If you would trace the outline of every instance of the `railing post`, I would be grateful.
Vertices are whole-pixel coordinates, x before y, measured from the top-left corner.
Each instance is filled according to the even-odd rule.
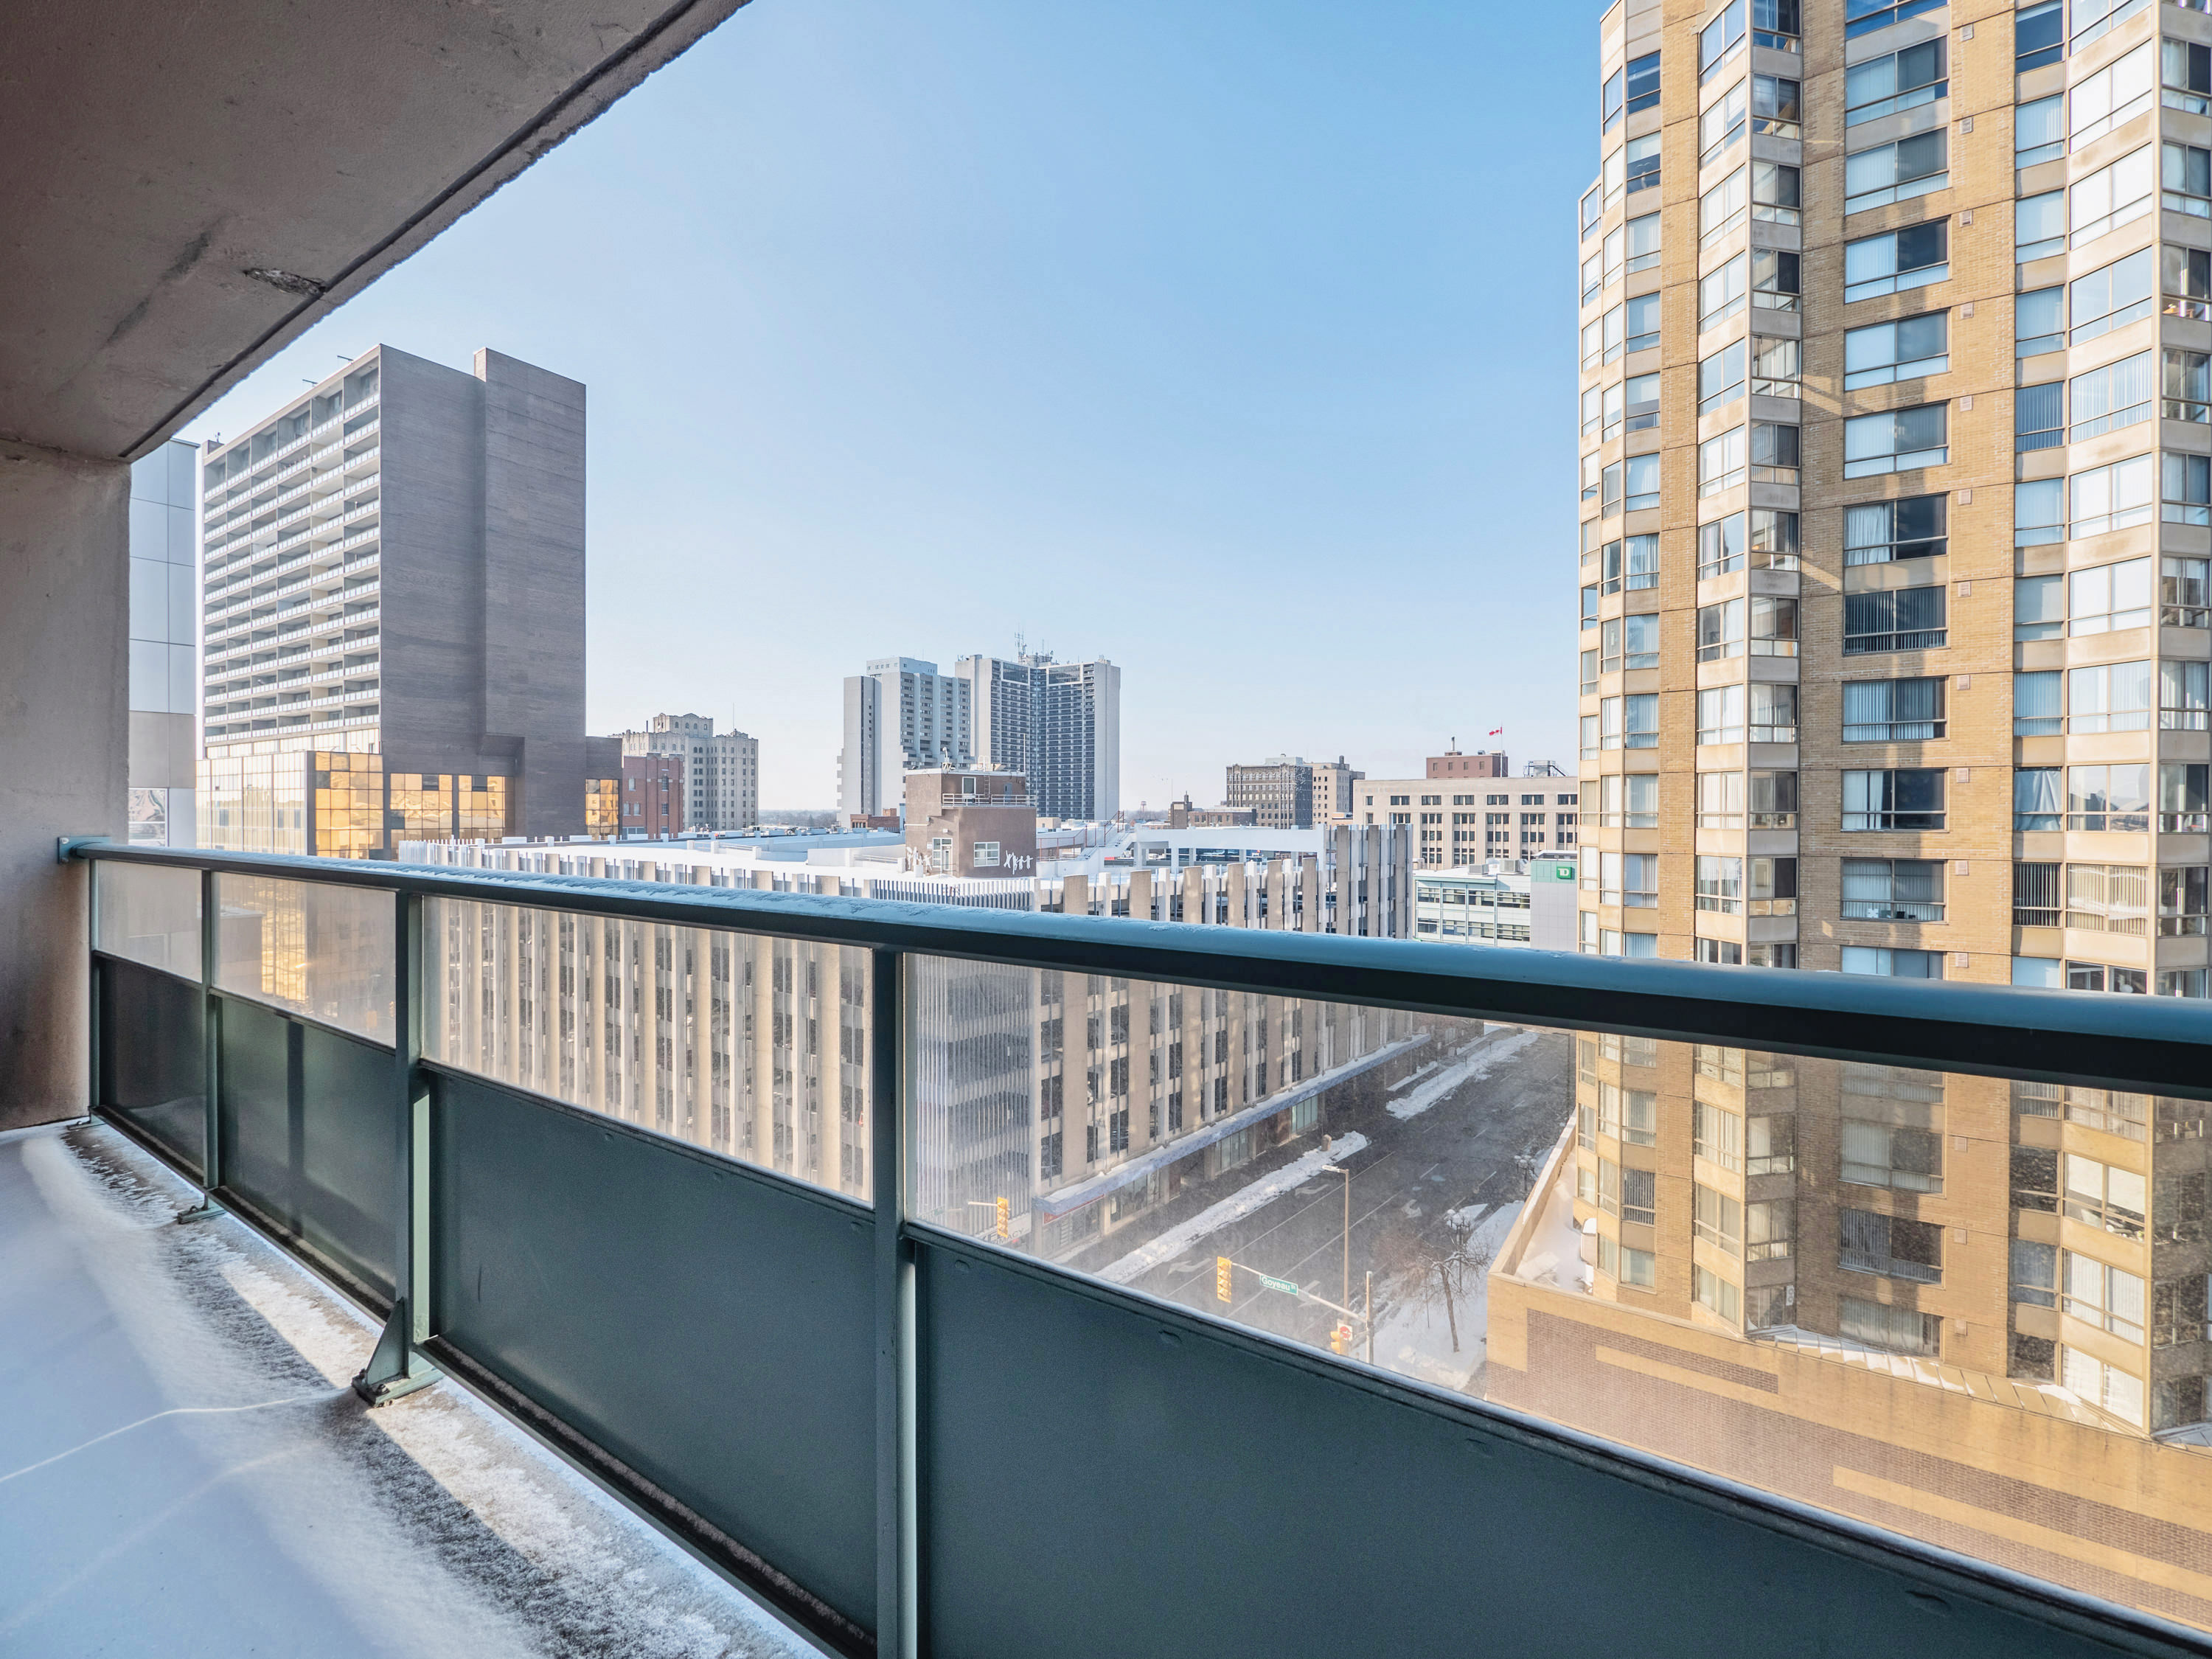
[[[876,1267],[877,1651],[879,1659],[912,1659],[918,1652],[918,1559],[916,1548],[915,1321],[915,1272],[912,1251],[902,1231],[907,1207],[908,1176],[906,1146],[907,970],[899,951],[876,948],[870,952],[871,1057],[868,1091]]]
[[[416,1345],[428,1338],[429,1198],[428,1094],[421,1066],[422,1018],[422,898],[414,893],[395,893],[393,980],[394,1066],[391,1096],[394,1139],[393,1200],[393,1307],[369,1363],[353,1380],[352,1388],[371,1407],[389,1402],[434,1382],[443,1375],[420,1352]]]
[[[203,1048],[204,1140],[201,1203],[177,1215],[178,1223],[195,1222],[226,1213],[216,1196],[224,1182],[221,1142],[220,1074],[221,1009],[216,992],[220,945],[220,915],[218,908],[218,878],[213,870],[200,871],[201,1033]]]

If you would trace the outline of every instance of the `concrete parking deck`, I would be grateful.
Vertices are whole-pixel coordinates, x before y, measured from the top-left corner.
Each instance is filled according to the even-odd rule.
[[[332,1656],[787,1656],[814,1650],[459,1385],[449,1382],[370,1413],[347,1387],[376,1336],[368,1317],[234,1218],[172,1225],[197,1194],[110,1127],[82,1122],[0,1135],[0,1655]]]

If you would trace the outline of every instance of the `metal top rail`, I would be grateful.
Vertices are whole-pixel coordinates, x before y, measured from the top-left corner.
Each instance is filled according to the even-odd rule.
[[[63,856],[291,879],[781,937],[812,942],[1472,1018],[2212,1099],[2212,1002],[1735,967],[1123,919],[1024,914],[944,905],[537,873],[68,842]]]

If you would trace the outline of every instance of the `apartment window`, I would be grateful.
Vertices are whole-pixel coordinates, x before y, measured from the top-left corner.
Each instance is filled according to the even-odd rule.
[[[2064,318],[2065,289],[2059,284],[2018,295],[2015,300],[2015,356],[2024,357],[2060,349],[2067,343]]]
[[[1601,475],[1601,516],[1611,517],[1621,513],[1625,473],[1625,463],[1617,461],[1602,467]]]
[[[1661,214],[1654,212],[1628,219],[1625,223],[1606,239],[1606,281],[1609,283],[1624,272],[1632,274],[1659,265],[1661,256]],[[1616,238],[1621,244],[1616,254]]]
[[[1661,457],[1656,453],[1627,456],[1624,464],[1626,483],[1625,507],[1626,511],[1632,512],[1656,507],[1660,503],[1661,481]]]
[[[2152,211],[2157,192],[2154,147],[2147,144],[2070,185],[2069,192],[2070,246],[2080,247]]]
[[[2162,459],[2163,520],[2170,523],[2203,525],[2212,521],[2212,458],[2167,453]]]
[[[1846,594],[1844,608],[1844,653],[1855,654],[1942,647],[1947,642],[1947,589],[1941,585]]]
[[[1798,568],[1798,517],[1796,513],[1755,507],[1749,511],[1751,566],[1754,568],[1794,570]]]
[[[1581,331],[1581,351],[1580,368],[1586,370],[1598,367],[1606,360],[1606,338],[1617,326],[1620,309],[1617,307],[1584,325]]]
[[[2204,834],[2208,829],[2207,768],[2206,763],[2170,763],[2160,766],[2160,830],[2166,833]]]
[[[2063,793],[2060,768],[2019,768],[2014,772],[2014,829],[2017,832],[2054,831],[2062,828]]]
[[[1871,564],[1940,556],[1947,552],[1947,495],[1935,494],[1846,507],[1844,518],[1844,556],[1846,566]]]
[[[1869,33],[1942,6],[1947,0],[1846,0],[1846,38]]]
[[[1942,464],[1947,461],[1947,404],[1935,404],[1845,419],[1844,424],[1844,475],[1847,478],[1868,477]]]
[[[1939,127],[1929,131],[1847,155],[1845,172],[1845,214],[1919,198],[1948,186],[1948,128]]]
[[[1605,750],[1656,748],[1658,740],[1658,696],[1655,694],[1638,694],[1601,701],[1601,726],[1602,745]]]
[[[1747,775],[1747,827],[1753,829],[1794,829],[1797,823],[1799,775],[1795,771],[1754,769]]]
[[[1620,1217],[1622,1222],[1656,1226],[1656,1171],[1626,1167],[1620,1171]]]
[[[2073,1251],[2064,1252],[2065,1286],[2063,1310],[2069,1316],[2117,1334],[2126,1341],[2142,1341],[2145,1321],[2144,1280],[2136,1275]]]
[[[1801,30],[1799,0],[1751,0],[1751,20],[1753,42],[1759,46],[1791,52],[1798,52]]]
[[[2152,664],[2148,659],[2129,663],[2091,665],[2068,671],[2069,730],[2075,735],[2148,730],[2152,702]]]
[[[1656,428],[1659,418],[1660,376],[1656,372],[1635,376],[1604,390],[1602,437],[1607,441],[1626,432],[1632,432]]]
[[[1743,1241],[1742,1207],[1739,1200],[1723,1192],[1699,1182],[1693,1184],[1693,1231],[1695,1237],[1733,1255],[1741,1256]]]
[[[1626,331],[1625,348],[1628,354],[1655,348],[1659,344],[1661,319],[1661,295],[1654,294],[1630,297],[1620,308],[1624,317]]]
[[[1656,132],[1630,139],[1605,159],[1602,174],[1607,206],[1619,200],[1625,195],[1657,187],[1661,180],[1661,135]]]
[[[2021,482],[2014,487],[2015,548],[2045,544],[2066,539],[2065,487],[2063,479],[2050,478]]]
[[[2064,53],[2064,21],[2063,0],[2039,0],[2035,3],[2019,7],[2015,11],[2014,38],[2016,73],[2059,60]]]
[[[1697,616],[1697,660],[1701,663],[1724,659],[1743,655],[1745,600],[1739,599],[1699,608]]]
[[[1701,362],[1698,369],[1699,414],[1705,414],[1741,398],[1745,391],[1747,343],[1738,339]]]
[[[2147,1214],[2147,1182],[2144,1175],[2069,1153],[2063,1158],[2063,1204],[2065,1218],[2126,1239],[2141,1240]]]
[[[1743,907],[1741,858],[1698,855],[1695,865],[1696,908],[1700,911],[1740,915]]]
[[[1940,951],[1883,947],[1844,946],[1840,953],[1840,972],[1864,975],[1940,980],[1943,977],[1942,955]]]
[[[1581,237],[1585,240],[1597,230],[1601,222],[1605,204],[1601,184],[1591,186],[1579,200]]]
[[[1657,908],[1657,862],[1656,854],[1601,853],[1599,856],[1600,902],[1631,908]]]
[[[2155,397],[2154,354],[2147,350],[2073,378],[2069,383],[2069,441],[2081,442],[2153,417]]]
[[[1698,167],[1702,169],[1718,159],[1723,152],[1743,137],[1747,121],[1749,100],[1748,80],[1740,80],[1704,111],[1700,118]]]
[[[2015,395],[2015,453],[2023,453],[2061,446],[2064,442],[2063,382],[2053,381],[2020,387]]]
[[[1894,680],[1846,682],[1844,685],[1844,741],[1848,742],[1882,742],[1916,741],[1943,738],[1946,729],[1944,690],[1946,681],[1938,676]]]
[[[1942,37],[1853,65],[1847,70],[1845,82],[1845,125],[1849,126],[1931,102],[1946,95],[1945,40]]]
[[[1845,1270],[1877,1274],[1914,1282],[1934,1284],[1942,1283],[1942,1228],[1935,1224],[1865,1210],[1839,1208],[1839,1266]]]
[[[2067,143],[2063,94],[2054,94],[2016,106],[2014,112],[2015,168],[2024,168],[2064,155]]]
[[[1796,338],[1755,338],[1752,341],[1750,389],[1753,395],[1802,398],[1801,343]],[[2169,362],[2177,354],[2168,350]]]
[[[1693,1155],[1723,1169],[1734,1171],[1741,1168],[1743,1145],[1743,1120],[1739,1115],[1702,1101],[1692,1100]]]
[[[1751,109],[1753,131],[1755,134],[1791,139],[1802,137],[1801,89],[1799,81],[1756,74],[1752,78]]]
[[[2152,314],[2155,307],[2155,249],[2146,247],[2080,277],[2070,283],[2071,343],[2078,346],[2124,325]]]
[[[1796,425],[1755,421],[1749,428],[1748,455],[1751,482],[1796,485],[1800,459],[1800,429]]]
[[[1743,742],[1745,686],[1733,685],[1700,690],[1697,695],[1697,743],[1702,744]]]
[[[1939,921],[1944,920],[1944,866],[1941,860],[1845,859],[1842,869],[1842,915],[1846,919],[1891,921]]]
[[[1621,120],[1624,112],[1624,73],[1617,70],[1602,80],[1601,92],[1601,135],[1609,133]]]
[[[1738,513],[1699,526],[1698,578],[1702,580],[1744,568],[1747,515]]]
[[[2063,866],[2056,862],[2020,861],[2014,865],[2013,926],[2019,927],[2055,927],[2063,925]]]
[[[1600,594],[1598,586],[1593,583],[1583,586],[1580,591],[1582,602],[1580,624],[1583,629],[1595,629],[1599,624]]]
[[[1713,329],[1744,307],[1749,255],[1740,252],[1700,279],[1698,329],[1701,333]]]
[[[2207,931],[2209,872],[2204,866],[2160,868],[2159,872],[2160,889],[2159,933],[2163,937],[2204,937]],[[2203,995],[2201,990],[2190,994]]]
[[[1640,613],[1607,621],[1601,630],[1603,672],[1657,668],[1659,661],[1659,617],[1655,613]]]
[[[2163,105],[2192,114],[2212,114],[2212,48],[2206,45],[2168,38],[2161,41]]]
[[[1843,773],[1843,829],[1846,831],[1911,830],[1940,831],[1945,828],[1945,771],[1941,769],[1893,769],[1874,770],[1847,770]]]
[[[2150,775],[2148,764],[2072,766],[2067,769],[2065,829],[2080,831],[2142,833],[2150,828]]]
[[[1797,685],[1756,683],[1749,687],[1749,722],[1746,734],[1750,742],[1786,744],[1796,742],[1798,718],[1798,689]]]
[[[1846,1339],[1883,1352],[1932,1358],[1940,1357],[1941,1316],[1909,1308],[1863,1298],[1844,1297],[1838,1298],[1838,1331]],[[2047,9],[2056,14],[2060,9],[2061,0],[2047,0]]]
[[[1752,301],[1754,307],[1781,311],[1793,311],[1798,308],[1801,289],[1801,264],[1798,252],[1763,247],[1754,247],[1749,251]]]
[[[1585,437],[1599,434],[1605,401],[1614,389],[1592,386],[1582,393],[1580,435]],[[1589,498],[1589,478],[1593,465],[1601,465],[1601,459],[1594,453],[1582,458],[1583,500]]]
[[[2054,190],[2016,199],[2015,207],[2014,260],[2023,263],[2062,253],[2066,248],[2065,191]]]
[[[1741,166],[1699,198],[1699,222],[1700,248],[1706,248],[1734,231],[1744,222],[1749,194],[1748,169]]]
[[[2063,732],[2063,695],[2062,674],[2058,670],[2015,673],[2014,677],[2014,729],[2015,737],[2052,736]]]
[[[1735,830],[1743,828],[1744,799],[1744,775],[1737,772],[1698,773],[1696,781],[1698,802],[1697,826],[1701,829]]]
[[[2212,422],[2212,354],[2168,346],[2163,351],[2164,380],[2163,417],[2200,423]]]
[[[1580,269],[1579,303],[1587,307],[1600,296],[1606,280],[1600,253],[1593,253],[1583,260]],[[1608,246],[1613,239],[1609,235],[1607,240]]]
[[[1699,32],[1699,82],[1701,86],[1716,75],[1743,49],[1746,37],[1746,0],[1729,0],[1718,15]]]
[[[2152,561],[2148,556],[2070,572],[2067,578],[2069,597],[2070,633],[2078,636],[2148,626],[2151,620]],[[2148,522],[2148,510],[2134,522]]]
[[[1743,483],[1747,477],[1747,431],[1736,427],[1702,443],[1699,447],[1699,496],[1711,495]]]
[[[2142,938],[2148,933],[2148,881],[2146,868],[2140,866],[2070,862],[2065,871],[2065,927]]]
[[[2167,243],[2161,249],[2163,290],[2166,297],[2164,307],[2166,313],[2200,320],[2212,314],[2212,252]]]
[[[2147,42],[2077,83],[2071,90],[2071,148],[2077,151],[2150,109],[2154,89],[2155,69],[2153,44]]]
[[[1751,165],[1752,218],[1784,226],[1796,226],[1800,222],[1801,194],[1801,171],[1795,166],[1754,160]]]
[[[2148,994],[2147,975],[2143,969],[2125,969],[2104,963],[2069,962],[2064,964],[2066,989],[2075,991],[2108,992],[2112,994],[2141,995]]]
[[[1748,653],[1753,656],[1793,657],[1798,653],[1798,601],[1794,598],[1753,594],[1749,599]]]
[[[1940,282],[1952,271],[1948,263],[1948,222],[1941,218],[1936,222],[1882,232],[1880,237],[1867,237],[1843,245],[1843,296],[1846,299],[1874,299],[1875,295],[1896,295]]]
[[[1845,390],[1879,386],[1947,370],[1947,313],[1938,312],[1846,331],[1844,337]]]
[[[1601,778],[1600,791],[1601,823],[1608,828],[1657,828],[1657,776],[1654,774],[1613,774]]]
[[[2160,730],[2206,731],[2208,718],[2208,671],[2212,671],[2212,664],[2166,659],[2160,662]]]
[[[2161,147],[2161,204],[2165,209],[2197,217],[2212,216],[2212,150],[2166,141]]]
[[[1659,564],[1659,537],[1647,532],[1606,544],[1601,555],[1601,585],[1604,594],[1652,588],[1656,586]],[[1648,458],[1656,463],[1657,456]]]

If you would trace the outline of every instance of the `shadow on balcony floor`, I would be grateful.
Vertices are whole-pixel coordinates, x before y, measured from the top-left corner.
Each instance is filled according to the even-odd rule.
[[[401,1655],[786,1656],[811,1652],[751,1603],[451,1382],[368,1413],[345,1384],[365,1361],[376,1334],[366,1317],[234,1219],[170,1225],[196,1194],[169,1171],[105,1125],[77,1123],[0,1136],[0,1654]]]

